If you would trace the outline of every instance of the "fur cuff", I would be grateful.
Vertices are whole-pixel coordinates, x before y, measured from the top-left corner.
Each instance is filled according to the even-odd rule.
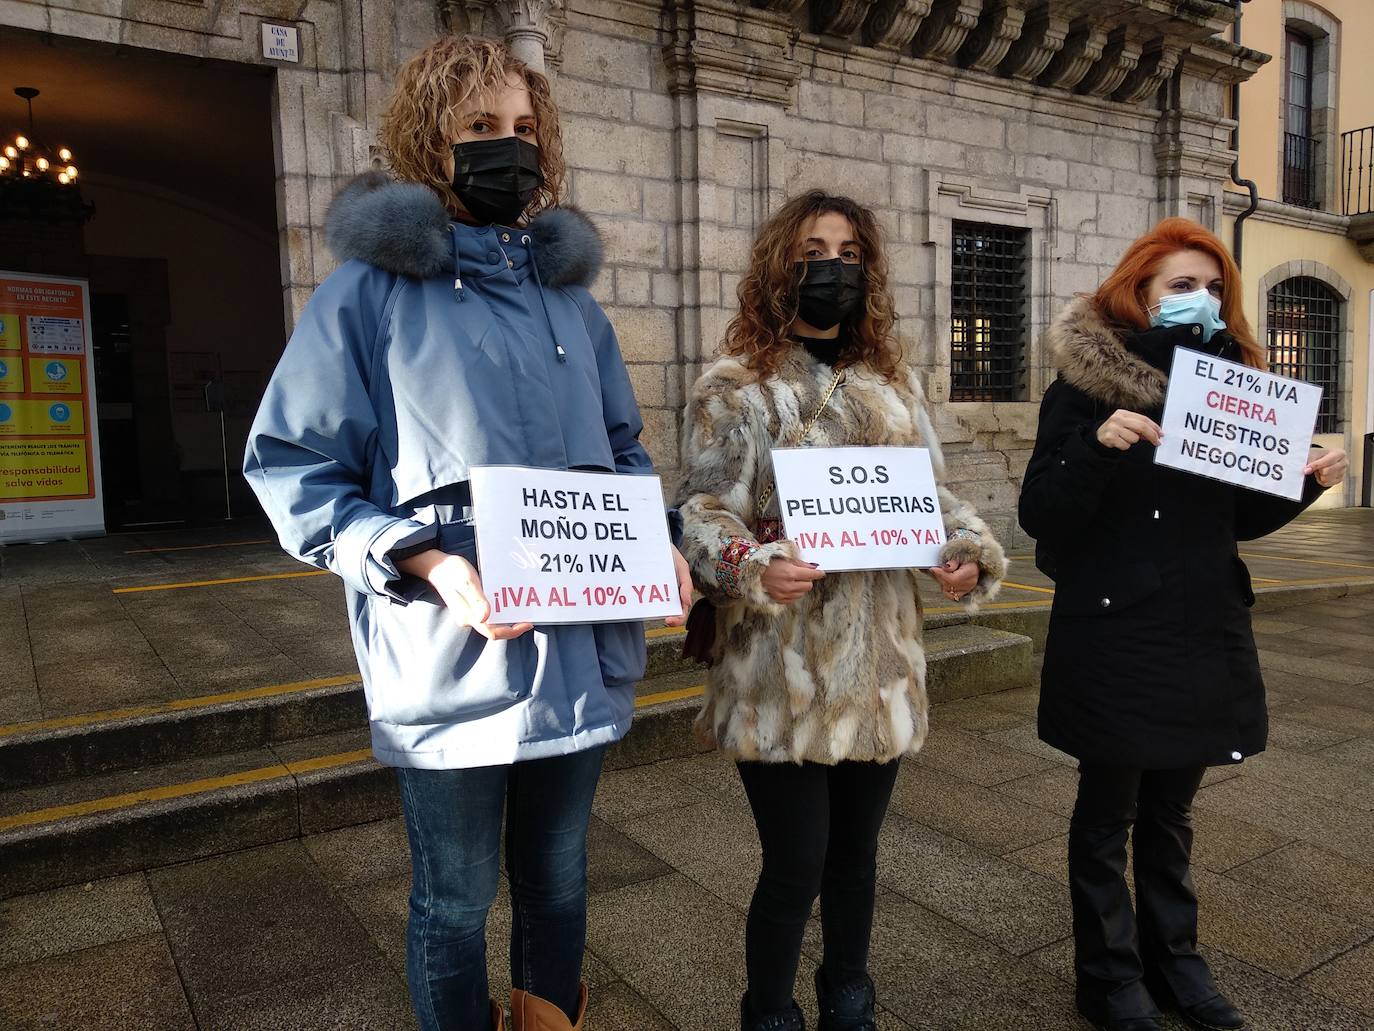
[[[1007,572],[1007,561],[1001,545],[985,529],[977,539],[970,537],[958,537],[948,540],[942,549],[939,556],[941,563],[954,559],[976,563],[979,568],[979,579],[973,588],[960,600],[969,613],[976,612],[981,603],[992,600],[1000,590],[1001,582]]]
[[[761,583],[762,574],[772,560],[778,557],[797,558],[796,545],[785,539],[760,546],[750,538],[732,537],[724,542],[721,558],[717,564],[716,578],[721,590],[733,599],[737,599],[752,609],[771,615],[781,614],[785,607],[773,601]]]

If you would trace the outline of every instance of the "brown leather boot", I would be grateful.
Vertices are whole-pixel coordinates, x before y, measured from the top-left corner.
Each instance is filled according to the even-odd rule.
[[[504,1014],[503,1007],[496,1000],[491,1000],[491,1024],[493,1031],[504,1031]]]
[[[557,1006],[541,998],[519,989],[512,990],[512,1031],[582,1031],[588,1000],[587,985],[581,983],[576,1020],[570,1023],[566,1014]]]

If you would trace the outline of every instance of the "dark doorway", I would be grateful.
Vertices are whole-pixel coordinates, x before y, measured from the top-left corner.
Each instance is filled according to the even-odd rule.
[[[242,447],[260,392],[282,348],[284,333],[273,143],[272,68],[228,63],[0,28],[0,135],[17,128],[25,112],[11,92],[18,85],[41,89],[34,106],[38,129],[76,152],[83,198],[96,206],[93,218],[80,225],[32,225],[0,220],[0,268],[77,277],[89,280],[102,478],[107,527],[114,529],[157,523],[203,523],[258,511],[238,471]],[[211,380],[231,385],[235,402],[222,413],[209,409],[204,388]]]

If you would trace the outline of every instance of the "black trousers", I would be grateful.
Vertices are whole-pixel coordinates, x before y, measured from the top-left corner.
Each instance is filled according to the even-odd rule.
[[[1071,822],[1068,857],[1079,1003],[1093,1012],[1119,1017],[1146,1015],[1155,1009],[1146,987],[1170,991],[1179,1002],[1189,1006],[1217,994],[1208,966],[1197,952],[1197,901],[1190,870],[1192,839],[1191,806],[1206,769],[1145,770],[1084,764],[1080,767],[1079,790]],[[1136,906],[1134,912],[1125,876],[1127,837],[1132,837]]]
[[[843,762],[836,765],[742,762],[737,764],[757,824],[763,851],[762,872],[750,905],[746,927],[746,959],[749,1007],[755,1017],[783,1010],[791,1006],[804,929],[816,897],[820,895],[824,970],[828,983],[837,986],[866,974],[875,896],[877,840],[900,764],[893,762]]]

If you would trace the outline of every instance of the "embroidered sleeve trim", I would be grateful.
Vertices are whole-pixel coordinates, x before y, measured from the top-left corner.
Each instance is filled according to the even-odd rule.
[[[726,595],[735,598],[742,597],[741,577],[744,566],[760,547],[754,541],[740,537],[730,537],[725,539],[722,549],[721,556],[716,565],[715,575],[718,584]]]

